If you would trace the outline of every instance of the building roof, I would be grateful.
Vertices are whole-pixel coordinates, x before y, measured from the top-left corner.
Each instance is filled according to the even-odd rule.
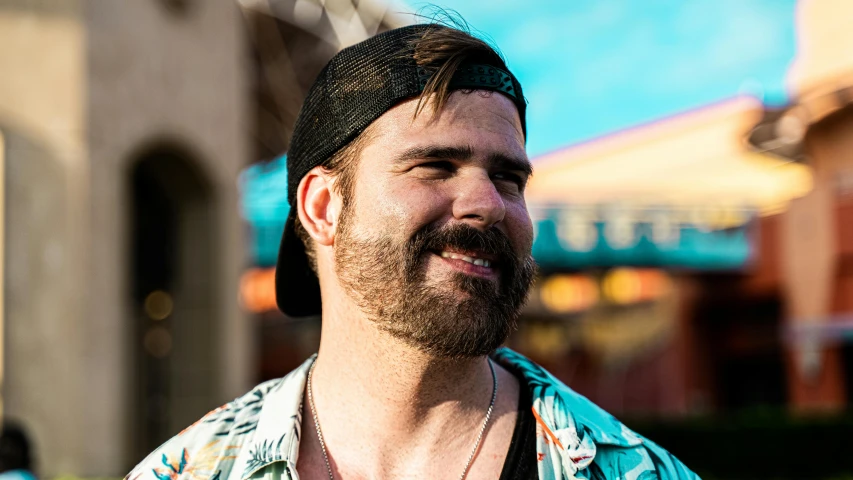
[[[414,17],[406,13],[409,9],[399,2],[391,0],[325,0],[237,0],[241,7],[264,13],[322,37],[327,35],[321,20],[324,16],[327,19],[339,48],[344,48],[364,40],[382,31],[404,26],[411,23]]]
[[[745,136],[762,115],[762,104],[750,97],[737,97],[722,102],[545,155],[535,160],[536,170],[527,192],[528,201],[533,204],[563,203],[592,204],[625,202],[634,205],[687,207],[713,205],[735,208],[754,208],[764,213],[772,213],[783,208],[791,198],[803,195],[811,188],[811,174],[806,166],[754,153],[746,145]]]
[[[766,111],[748,137],[749,143],[755,150],[798,161],[805,160],[803,142],[808,128],[834,113],[853,104],[853,57],[849,54],[853,49],[853,31],[850,27],[850,20],[853,16],[853,3],[846,0],[800,0],[797,9],[797,54],[788,73],[787,80],[792,96],[792,101],[786,108]]]

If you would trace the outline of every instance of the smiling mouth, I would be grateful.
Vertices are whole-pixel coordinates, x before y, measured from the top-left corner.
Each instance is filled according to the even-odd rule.
[[[468,274],[472,274],[478,276],[492,277],[497,273],[496,268],[497,263],[496,259],[483,253],[466,251],[462,252],[450,250],[432,251],[432,253],[440,257],[456,268]]]
[[[489,268],[492,266],[492,260],[487,259],[476,256],[478,254],[472,254],[468,255],[456,252],[444,250],[445,251],[438,252],[442,258],[446,258],[460,260],[477,266],[481,266]]]

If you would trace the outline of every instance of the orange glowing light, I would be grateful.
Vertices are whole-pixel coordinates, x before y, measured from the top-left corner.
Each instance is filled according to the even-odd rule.
[[[245,272],[242,276],[240,282],[240,301],[243,307],[248,311],[254,313],[260,313],[277,309],[275,289],[275,268],[269,268],[264,269],[258,268],[254,268]]]
[[[582,311],[588,309],[597,303],[599,298],[598,289],[594,281],[588,277],[580,275],[554,275],[545,280],[539,292],[541,301],[547,309],[556,313],[568,313]]]
[[[610,271],[602,280],[602,293],[610,302],[620,305],[626,305],[658,299],[668,294],[671,288],[671,282],[664,272],[654,269],[617,268]]]

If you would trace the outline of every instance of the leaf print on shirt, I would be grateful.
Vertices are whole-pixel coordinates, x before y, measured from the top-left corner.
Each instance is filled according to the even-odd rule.
[[[188,461],[188,454],[186,448],[181,450],[180,459],[172,460],[164,453],[161,462],[164,467],[161,467],[153,469],[153,473],[158,480],[175,480],[179,475],[183,473]]]
[[[214,480],[221,471],[223,465],[232,462],[237,456],[239,449],[239,445],[229,445],[221,446],[220,440],[212,440],[193,455],[190,463],[185,469],[185,473],[190,476],[190,480]]]
[[[269,391],[278,386],[279,381],[271,381],[260,385],[243,397],[228,403],[210,412],[197,423],[211,424],[217,427],[215,435],[220,437],[244,435],[252,432],[256,429],[265,398]],[[235,425],[239,418],[240,423]]]
[[[245,471],[241,478],[247,478],[255,471],[265,466],[275,462],[283,460],[281,451],[281,447],[287,435],[285,434],[279,438],[277,442],[271,440],[252,446],[249,452],[250,459],[247,461]]]
[[[181,476],[190,480],[218,480],[221,473],[221,464],[225,461],[231,461],[236,458],[236,451],[240,447],[231,445],[219,449],[219,440],[213,440],[202,448],[191,457],[187,449],[183,447],[179,459],[172,459],[164,453],[161,460],[162,466],[152,470],[157,480],[176,480]]]

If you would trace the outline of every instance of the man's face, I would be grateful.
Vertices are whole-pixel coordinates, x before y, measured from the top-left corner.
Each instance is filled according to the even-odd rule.
[[[370,127],[373,135],[364,149],[355,172],[353,197],[344,201],[334,245],[335,270],[345,291],[376,325],[385,331],[426,352],[438,356],[460,358],[487,354],[503,342],[513,327],[532,281],[535,268],[531,257],[532,227],[523,195],[530,169],[517,110],[510,100],[497,92],[454,92],[437,119],[428,111],[414,117],[417,101],[412,99],[389,110]]]

